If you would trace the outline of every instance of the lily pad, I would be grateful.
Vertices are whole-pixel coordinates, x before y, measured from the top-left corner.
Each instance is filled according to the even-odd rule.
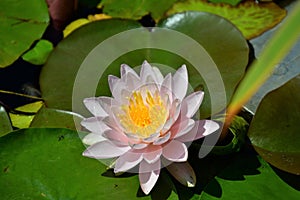
[[[204,0],[187,0],[183,1],[180,1],[174,4],[173,7],[166,13],[169,15],[180,12],[192,10],[195,11],[200,11],[212,13],[223,17],[227,19],[237,26],[241,32],[242,32],[246,39],[251,39],[258,36],[276,25],[286,16],[286,11],[278,6],[272,2],[266,2],[258,4],[253,0],[244,1],[236,6],[232,6],[228,4],[220,3],[210,3]]]
[[[299,136],[300,128],[299,124],[300,114],[300,77],[299,75],[278,89],[271,92],[265,96],[260,104],[250,125],[248,135],[256,151],[267,161],[278,168],[288,172],[300,175],[300,134]]]
[[[46,62],[49,55],[53,49],[53,47],[52,43],[47,40],[39,40],[35,46],[34,47],[34,48],[25,53],[22,57],[23,59],[24,60],[35,65],[41,65],[45,63]]]
[[[230,99],[235,87],[244,74],[245,68],[248,62],[248,46],[245,39],[240,33],[232,24],[220,17],[206,13],[194,12],[188,12],[174,15],[162,21],[158,25],[159,28],[153,28],[150,30],[146,28],[141,28],[141,25],[134,21],[126,20],[111,19],[89,23],[76,30],[61,42],[52,53],[42,71],[40,81],[42,95],[46,102],[47,107],[56,109],[72,111],[72,107],[72,103],[82,107],[73,111],[82,114],[83,109],[82,99],[90,96],[111,95],[108,87],[107,78],[110,73],[119,77],[120,65],[125,63],[133,67],[141,65],[144,60],[147,60],[155,65],[165,72],[172,72],[183,64],[187,64],[191,86],[195,89],[203,86],[206,93],[203,105],[201,108],[201,117],[205,118],[211,115],[210,96],[220,101],[216,103],[214,112],[218,112],[226,107],[223,102],[224,96]],[[199,61],[207,72],[217,71],[222,84],[225,83],[225,91],[221,88],[217,88],[213,91],[208,91],[207,84],[212,84],[215,88],[219,83],[212,81],[206,84],[203,77],[196,70],[197,66],[189,62],[189,59],[195,59],[203,58],[210,60],[206,66],[204,59]],[[184,43],[179,44],[177,40],[165,40],[165,36],[157,40],[155,37],[161,30],[168,31],[176,31],[176,33],[183,35],[204,48],[202,57],[198,57],[201,53],[199,49],[192,49]],[[110,40],[109,46],[102,51],[94,48],[99,44],[107,39],[125,31],[131,30],[139,28],[139,36],[127,36],[120,41]],[[153,47],[153,43],[163,45],[170,45],[173,49],[165,49]],[[96,93],[91,93],[90,88],[92,80],[98,87]],[[169,51],[176,49],[187,54],[186,58],[181,57],[174,52]],[[81,64],[86,67],[95,66],[82,74]],[[75,92],[80,92],[81,96],[71,99]],[[85,80],[80,84],[74,80],[79,77]],[[86,60],[90,55],[95,55],[92,62]],[[139,46],[143,48],[132,50],[133,46]],[[217,69],[211,59],[216,63]],[[129,44],[125,41],[133,41]],[[121,51],[120,55],[115,55]],[[98,72],[102,70],[102,74]]]
[[[239,199],[243,200],[260,199],[264,198],[267,199],[299,199],[300,191],[295,190],[294,188],[290,186],[280,179],[268,164],[261,158],[254,155],[248,154],[244,154],[239,156],[234,163],[230,165],[206,186],[204,190],[201,195],[201,200],[208,200],[219,199],[226,200]]]
[[[226,3],[231,5],[234,6],[238,5],[242,0],[209,0],[210,2],[215,3]]]
[[[160,1],[160,0],[126,0],[118,1],[120,0],[102,0],[100,4],[101,9],[103,6],[103,12],[113,17],[120,18],[129,19],[133,19],[135,20],[140,19],[144,16],[150,13],[155,20],[157,21],[162,18],[164,14],[177,0]]]
[[[165,175],[160,177],[157,185],[149,196],[144,196],[139,187],[138,175],[128,174],[116,178],[111,171],[106,171],[106,167],[97,160],[84,157],[81,155],[85,148],[78,136],[77,132],[65,129],[47,129],[37,128],[35,129],[23,129],[4,137],[0,138],[0,187],[1,199],[5,200],[16,199],[89,199],[95,198],[100,199],[150,199],[156,197],[161,197],[157,199],[165,199],[169,197],[175,200],[177,195],[173,192],[170,183]]]
[[[28,50],[34,41],[41,38],[43,33],[48,25],[49,23],[49,18],[47,5],[45,1],[28,0],[18,1],[4,0],[0,0],[0,47],[1,45],[0,54],[0,68],[6,67],[11,64],[22,54],[27,50]]]
[[[48,108],[44,106],[39,111],[35,116],[30,125],[30,127],[39,128],[66,128],[74,130],[76,130],[76,124],[79,124],[81,120],[82,122],[83,117],[75,113],[74,113],[67,111],[60,110]],[[78,130],[80,130],[80,127],[78,127],[77,126]]]
[[[13,130],[8,114],[7,114],[5,109],[1,106],[0,107],[0,137],[1,137],[5,135]]]

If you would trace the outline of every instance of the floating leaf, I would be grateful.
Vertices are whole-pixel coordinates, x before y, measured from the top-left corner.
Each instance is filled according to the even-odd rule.
[[[88,19],[84,18],[79,18],[81,19],[78,19],[74,21],[67,25],[63,31],[64,38],[65,37],[66,37],[72,32],[76,29],[90,22]]]
[[[242,0],[209,0],[210,2],[215,3],[226,3],[231,5],[234,6],[238,5]]]
[[[300,76],[296,77],[278,89],[273,91],[266,95],[259,106],[250,126],[248,134],[251,141],[258,153],[267,161],[276,167],[294,174],[300,174],[300,134],[299,136],[300,128],[299,124],[300,114]]]
[[[86,110],[82,104],[82,99],[90,96],[111,95],[108,86],[107,78],[110,73],[119,77],[120,65],[126,63],[133,67],[139,66],[145,59],[157,66],[164,72],[172,72],[184,63],[187,64],[190,77],[191,86],[197,88],[202,85],[206,93],[201,112],[201,117],[208,117],[211,113],[210,96],[217,97],[213,100],[217,101],[214,112],[218,112],[226,106],[222,100],[225,95],[229,100],[235,87],[244,74],[245,68],[248,62],[248,46],[245,39],[241,34],[232,24],[220,17],[206,13],[192,12],[188,12],[175,15],[160,22],[157,26],[166,30],[170,29],[185,35],[185,36],[197,44],[199,43],[206,51],[197,49],[192,49],[184,43],[180,44],[172,40],[168,41],[164,38],[159,40],[154,41],[154,38],[159,29],[155,28],[150,31],[134,21],[126,20],[109,19],[90,23],[75,31],[61,42],[53,52],[41,73],[40,82],[43,97],[48,107],[63,110],[72,110],[72,104],[81,105],[79,109],[73,111],[81,114]],[[94,61],[88,65],[96,68],[84,75],[84,84],[79,85],[80,88],[74,89],[75,82],[75,78],[81,75],[78,71],[85,58],[89,55],[96,46],[111,37],[128,30],[140,28],[139,36],[124,38],[116,44],[116,40],[103,51],[97,53]],[[220,91],[221,88],[217,88],[218,83],[213,81],[209,82],[215,89],[211,94],[206,85],[203,78],[195,68],[200,66],[194,66],[189,63],[188,59],[200,58],[198,54],[202,54],[198,64],[202,66],[207,71],[211,72],[211,60],[210,55],[216,64],[218,68],[214,68],[220,76],[221,82],[225,84],[226,91]],[[174,53],[169,49],[163,49],[147,48],[156,42],[157,43],[173,47],[187,54],[186,58],[181,57]],[[98,84],[96,93],[92,93],[89,85],[94,79],[95,73],[98,74],[94,84]],[[82,92],[81,96],[72,99],[73,92]],[[121,51],[125,51],[110,61],[110,57]],[[139,45],[142,49],[130,50],[135,45]],[[103,70],[103,74],[99,74],[97,70]],[[99,64],[108,62],[106,65]],[[210,62],[203,61],[205,59],[210,61]]]
[[[174,5],[167,13],[168,15],[179,12],[191,10],[208,12],[224,17],[230,21],[239,28],[239,29],[247,39],[253,38],[259,35],[278,24],[286,15],[286,11],[278,6],[274,2],[269,2],[258,4],[253,0],[249,0],[241,3],[235,7],[227,4],[219,3],[209,3],[203,0],[186,0],[174,4]]]
[[[35,65],[41,65],[45,63],[46,62],[49,55],[53,49],[53,44],[47,40],[43,40],[43,39],[38,41],[34,48],[25,53],[22,57],[23,59],[24,60]]]
[[[43,106],[35,116],[30,125],[30,127],[39,128],[66,128],[74,130],[76,130],[76,124],[79,124],[81,120],[82,122],[83,117],[79,116],[78,114],[67,111],[59,110],[44,107]],[[79,126],[78,129],[80,128]]]
[[[17,111],[21,111],[29,114],[27,115],[23,114],[19,114],[9,113],[13,126],[19,128],[27,128],[31,125],[30,124],[34,117],[35,113],[37,113],[39,109],[43,106],[43,102],[42,101],[39,101],[32,103],[21,106],[15,109]]]
[[[234,163],[229,166],[207,185],[201,195],[201,200],[207,200],[220,199],[224,200],[241,199],[247,200],[256,199],[260,199],[264,198],[269,199],[299,199],[300,191],[295,190],[295,189],[284,182],[279,178],[268,164],[262,159],[253,155],[242,154],[238,158]]]
[[[35,128],[33,129],[24,129],[0,138],[0,191],[2,200],[21,199],[119,199],[168,199],[166,198],[176,199],[177,195],[172,190],[170,182],[166,176],[161,176],[158,181],[158,184],[150,195],[143,198],[143,194],[139,188],[139,181],[137,175],[129,174],[116,178],[112,171],[106,171],[106,167],[97,160],[81,156],[85,148],[81,142],[76,131],[64,129],[47,129]]]
[[[0,47],[1,45],[0,54],[0,68],[5,67],[11,64],[29,48],[35,40],[40,39],[43,33],[48,25],[49,21],[48,10],[45,1],[28,0],[18,1],[4,0],[0,0]]]
[[[140,19],[144,16],[150,13],[153,18],[157,21],[162,18],[164,14],[177,0],[160,1],[160,0],[126,0],[118,1],[120,0],[102,0],[99,7],[103,7],[103,11],[104,13],[116,18],[134,19],[135,20]]]
[[[1,105],[0,107],[0,137],[1,137],[12,131],[13,131],[13,130],[9,117],[6,112],[6,111]]]

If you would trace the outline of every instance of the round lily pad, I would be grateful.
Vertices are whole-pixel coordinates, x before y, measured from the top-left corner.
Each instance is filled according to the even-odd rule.
[[[0,47],[1,45],[0,54],[0,68],[5,67],[11,64],[22,54],[27,50],[28,50],[34,41],[41,38],[45,30],[48,25],[49,21],[48,9],[45,1],[27,0],[18,1],[4,0],[0,0]]]

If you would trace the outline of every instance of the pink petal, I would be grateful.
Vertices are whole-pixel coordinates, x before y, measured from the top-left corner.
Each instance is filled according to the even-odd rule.
[[[120,132],[116,131],[118,130],[111,129],[113,130],[108,130],[103,133],[103,136],[110,140],[114,143],[118,145],[128,145],[129,140],[128,139],[127,137],[124,133]]]
[[[146,195],[148,195],[153,188],[157,181],[160,173],[160,166],[161,164],[159,159],[158,161],[152,164],[148,164],[147,162],[143,161],[140,164],[140,170],[139,179],[141,187],[141,188]],[[145,170],[150,172],[141,173],[141,171],[145,171]]]
[[[111,142],[107,140],[95,144],[89,147],[83,152],[83,156],[99,159],[103,159],[117,157],[121,155],[122,155],[129,150],[130,150],[130,147],[128,146],[117,146]]]
[[[159,133],[155,133],[146,138],[143,139],[143,141],[147,143],[152,142],[157,138],[159,137],[160,133],[158,132]]]
[[[140,143],[136,144],[130,144],[130,146],[134,149],[142,149],[146,148],[149,144],[143,143]]]
[[[138,151],[132,150],[130,150],[121,156],[116,160],[116,164],[114,170],[115,173],[124,172],[125,172],[134,167],[141,162],[143,158],[141,153],[137,150]]]
[[[129,66],[125,64],[122,64],[121,67],[121,72],[120,70],[121,76],[121,78],[125,76],[126,74],[130,73],[136,76],[137,77],[138,77],[137,73]]]
[[[219,124],[213,121],[209,120],[198,120],[200,121],[196,121],[195,125],[192,130],[188,133],[180,137],[176,138],[176,140],[183,142],[188,142],[196,140],[201,138],[214,132],[219,129]]]
[[[88,130],[95,133],[103,133],[105,131],[111,129],[102,121],[103,119],[103,117],[90,117],[92,118],[87,118],[82,121],[81,120],[81,125],[87,129]]]
[[[179,129],[175,136],[175,138],[182,136],[188,133],[195,125],[195,121],[193,119],[189,119],[187,120],[186,120],[180,123],[182,123],[182,124]]]
[[[104,117],[109,115],[105,112],[105,111],[100,104],[99,99],[95,97],[91,97],[89,98],[85,98],[84,101],[83,101],[87,109],[95,116]]]
[[[173,77],[172,85],[172,89],[173,93],[177,99],[182,100],[185,96],[187,91],[188,85],[188,76],[187,72],[186,65],[182,65],[182,67],[177,70]]]
[[[162,152],[164,157],[169,160],[175,162],[182,162],[187,160],[188,156],[187,148],[185,144],[181,142],[174,140],[172,140],[172,141],[163,147],[163,152]]]
[[[144,160],[150,164],[154,163],[155,162],[159,159],[160,159],[161,153],[162,155],[162,150],[161,146],[157,146],[149,145],[147,149],[143,152],[143,156]]]
[[[183,100],[181,110],[182,114],[189,118],[194,116],[194,115],[198,110],[202,101],[204,96],[204,92],[200,91],[199,91],[191,94]]]
[[[170,139],[171,135],[171,133],[169,132],[163,136],[156,139],[155,140],[153,143],[153,145],[161,145],[168,141]]]
[[[101,142],[107,140],[106,138],[102,136],[102,134],[89,133],[89,134],[85,136],[82,140],[83,143],[87,145],[93,145],[99,142]]]

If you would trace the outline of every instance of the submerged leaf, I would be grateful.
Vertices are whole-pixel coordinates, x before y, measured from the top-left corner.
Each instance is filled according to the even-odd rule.
[[[32,113],[27,115],[21,114],[19,114],[9,113],[13,126],[19,128],[27,128],[31,125],[30,124],[34,117],[34,114],[43,106],[43,102],[42,101],[39,101],[32,103],[21,106],[15,109],[17,111],[21,111],[27,113]]]
[[[246,1],[239,4],[238,6],[234,7],[230,5],[221,3],[209,3],[203,0],[186,0],[174,4],[174,6],[166,13],[169,15],[177,12],[181,12],[190,10],[201,11],[212,13],[224,17],[230,21],[239,28],[239,29],[247,39],[253,38],[259,35],[278,24],[286,15],[286,11],[275,4],[276,3],[271,2],[260,4],[255,3],[255,1]]]
[[[300,114],[300,76],[293,79],[280,88],[273,91],[266,95],[259,106],[251,124],[249,130],[248,135],[257,152],[267,161],[276,167],[294,174],[300,174],[300,128],[299,124]]]

